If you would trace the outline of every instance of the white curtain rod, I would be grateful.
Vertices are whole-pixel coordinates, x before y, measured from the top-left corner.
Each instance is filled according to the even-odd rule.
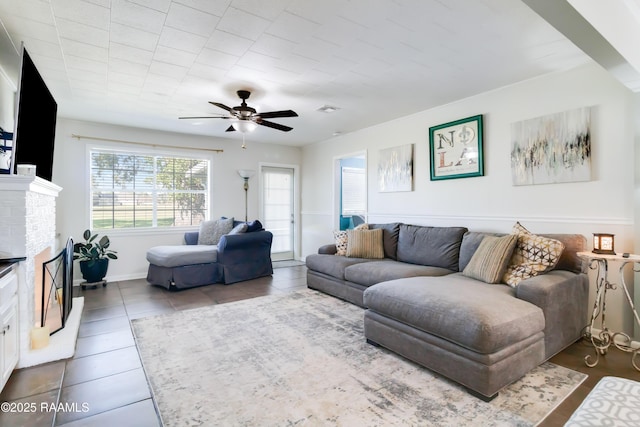
[[[75,138],[79,140],[83,139],[87,139],[101,141],[117,142],[131,144],[141,145],[155,147],[160,148],[164,147],[168,148],[185,149],[185,147],[179,147],[179,146],[155,144],[139,142],[130,141],[114,139],[97,137],[87,136],[83,135],[71,134],[72,138]],[[222,153],[224,149],[217,149],[195,148],[187,148],[190,149],[195,149],[199,150],[210,151],[218,153]]]

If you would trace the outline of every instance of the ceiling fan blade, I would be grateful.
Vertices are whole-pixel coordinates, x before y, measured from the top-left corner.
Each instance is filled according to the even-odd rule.
[[[235,131],[235,129],[232,125],[228,127],[225,132],[231,132]]]
[[[178,119],[203,119],[214,118],[223,119],[227,119],[230,117],[222,116],[192,116],[190,117],[178,117]]]
[[[286,132],[290,132],[293,128],[276,123],[264,120],[259,119],[255,121],[255,122],[260,125],[266,126],[272,128]]]
[[[271,118],[292,117],[298,117],[297,113],[291,110],[283,110],[281,111],[277,111],[261,113],[260,113],[256,115],[262,118]]]
[[[220,108],[225,110],[233,114],[234,113],[233,109],[223,104],[210,101],[209,102],[209,103]]]

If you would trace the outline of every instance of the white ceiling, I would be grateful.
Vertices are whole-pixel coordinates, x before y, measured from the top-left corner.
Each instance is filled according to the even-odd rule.
[[[295,128],[289,134],[261,126],[246,138],[250,141],[302,145],[331,138],[335,132],[346,133],[540,75],[571,68],[592,60],[570,40],[518,0],[89,0],[0,0],[0,20],[8,33],[15,53],[23,41],[58,103],[60,116],[71,118],[177,132],[236,138],[240,136],[224,132],[229,123],[222,120],[178,120],[179,116],[215,115],[225,112],[207,102],[214,101],[231,106],[240,104],[235,90],[246,89],[253,91],[248,103],[259,111],[294,109],[300,117],[271,120]],[[325,104],[340,108],[331,114],[316,111]]]

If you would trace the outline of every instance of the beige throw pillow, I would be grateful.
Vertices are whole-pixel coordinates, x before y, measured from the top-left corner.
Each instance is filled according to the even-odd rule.
[[[348,237],[347,242],[347,257],[369,258],[376,259],[380,259],[384,258],[383,236],[383,229],[365,230],[347,230]]]
[[[348,237],[347,230],[342,230],[338,231],[333,231],[334,239],[337,251],[335,255],[343,256],[347,256],[347,245]],[[367,223],[363,223],[354,228],[354,230],[368,230],[369,227]]]
[[[491,284],[500,283],[511,258],[518,238],[517,235],[513,235],[502,236],[504,237],[488,236],[484,237],[468,264],[463,271],[463,275]]]
[[[511,260],[503,278],[503,282],[515,288],[522,280],[551,271],[558,262],[564,249],[564,244],[560,241],[532,234],[518,222],[513,227],[512,234],[517,235],[518,239]]]

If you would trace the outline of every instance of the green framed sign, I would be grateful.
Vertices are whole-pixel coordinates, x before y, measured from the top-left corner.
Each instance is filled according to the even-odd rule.
[[[437,180],[483,176],[484,172],[483,157],[483,115],[474,116],[435,126],[429,128],[430,159],[431,181]]]

